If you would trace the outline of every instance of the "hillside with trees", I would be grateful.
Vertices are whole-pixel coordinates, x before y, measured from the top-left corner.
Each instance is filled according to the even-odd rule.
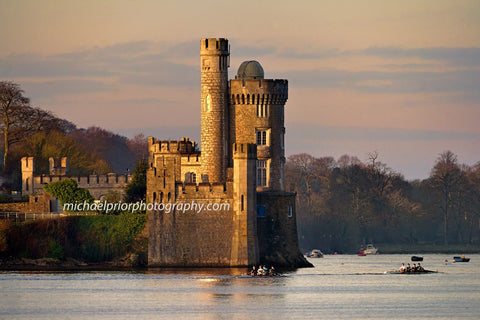
[[[2,136],[0,143],[0,155],[2,159],[1,178],[0,184],[4,192],[21,189],[20,159],[25,156],[35,157],[35,165],[37,173],[48,173],[48,157],[69,157],[70,175],[103,174],[111,172],[124,173],[131,172],[139,158],[146,157],[147,140],[142,134],[130,139],[97,127],[79,128],[70,121],[56,117],[53,113],[30,105],[30,100],[18,84],[8,81],[0,81],[0,132]]]

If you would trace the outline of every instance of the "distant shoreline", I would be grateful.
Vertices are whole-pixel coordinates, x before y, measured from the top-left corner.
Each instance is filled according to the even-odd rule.
[[[412,246],[404,245],[377,244],[376,246],[380,254],[453,254],[457,255],[464,254],[473,254],[480,253],[480,245],[433,245],[429,244],[421,245],[410,245]]]

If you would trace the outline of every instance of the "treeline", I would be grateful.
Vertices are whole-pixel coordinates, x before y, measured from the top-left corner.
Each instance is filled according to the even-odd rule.
[[[370,154],[368,161],[362,162],[358,158],[345,155],[336,160],[331,157],[317,158],[307,154],[298,154],[289,157],[286,166],[286,184],[291,186],[298,194],[297,203],[297,217],[300,246],[305,250],[316,248],[329,252],[356,252],[362,244],[370,243],[394,245],[407,248],[423,245],[440,245],[444,247],[451,245],[480,245],[480,162],[473,166],[458,163],[457,156],[448,150],[440,154],[432,169],[429,178],[422,180],[408,181],[401,175],[379,161],[377,152]]]
[[[57,117],[51,112],[31,106],[29,98],[24,96],[24,92],[17,83],[6,81],[0,81],[0,129],[1,137],[0,146],[2,162],[0,186],[4,192],[21,189],[21,172],[20,159],[25,156],[35,156],[35,168],[38,173],[48,173],[49,157],[69,157],[70,175],[103,174],[111,172],[125,173],[133,168],[138,159],[145,157],[147,146],[146,138],[139,133],[133,140],[97,127],[91,127],[87,129],[77,128],[75,124]]]

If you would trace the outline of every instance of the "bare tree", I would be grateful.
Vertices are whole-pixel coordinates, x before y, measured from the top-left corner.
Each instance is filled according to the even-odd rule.
[[[448,219],[453,200],[453,195],[462,177],[462,172],[458,164],[457,157],[452,151],[445,151],[439,155],[437,161],[430,174],[434,187],[440,192],[441,198],[440,209],[442,210],[444,217],[444,244],[448,245]]]
[[[23,95],[24,91],[20,89],[18,84],[8,81],[2,81],[0,84],[0,108],[1,118],[0,129],[2,130],[4,138],[4,150],[3,167],[5,172],[9,152],[9,148],[12,143],[11,131],[17,127],[17,120],[19,116],[21,117],[25,108],[28,107],[30,102],[28,98]]]
[[[127,139],[126,143],[131,152],[135,155],[136,159],[146,159],[148,155],[148,145],[147,138],[143,135],[145,134],[141,133],[136,135],[133,139]]]
[[[0,84],[0,130],[3,134],[3,146],[4,150],[3,167],[5,173],[8,163],[9,151],[11,146],[34,134],[40,130],[44,130],[48,132],[53,130],[61,132],[66,135],[75,129],[75,125],[65,120],[56,118],[51,112],[31,107],[29,98],[24,96],[24,92],[18,84],[8,81],[2,81]]]

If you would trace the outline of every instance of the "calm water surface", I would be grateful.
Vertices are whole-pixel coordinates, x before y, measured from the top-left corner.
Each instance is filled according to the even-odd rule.
[[[7,319],[333,319],[480,319],[480,255],[468,255],[472,260],[468,263],[451,263],[452,254],[424,255],[424,268],[440,271],[435,274],[409,275],[397,275],[383,273],[410,261],[410,255],[382,255],[361,257],[348,255],[327,256],[320,259],[310,259],[315,267],[287,273],[283,277],[267,278],[250,278],[241,276],[245,269],[157,270],[134,272],[117,271],[64,273],[60,272],[0,272],[0,319]]]

